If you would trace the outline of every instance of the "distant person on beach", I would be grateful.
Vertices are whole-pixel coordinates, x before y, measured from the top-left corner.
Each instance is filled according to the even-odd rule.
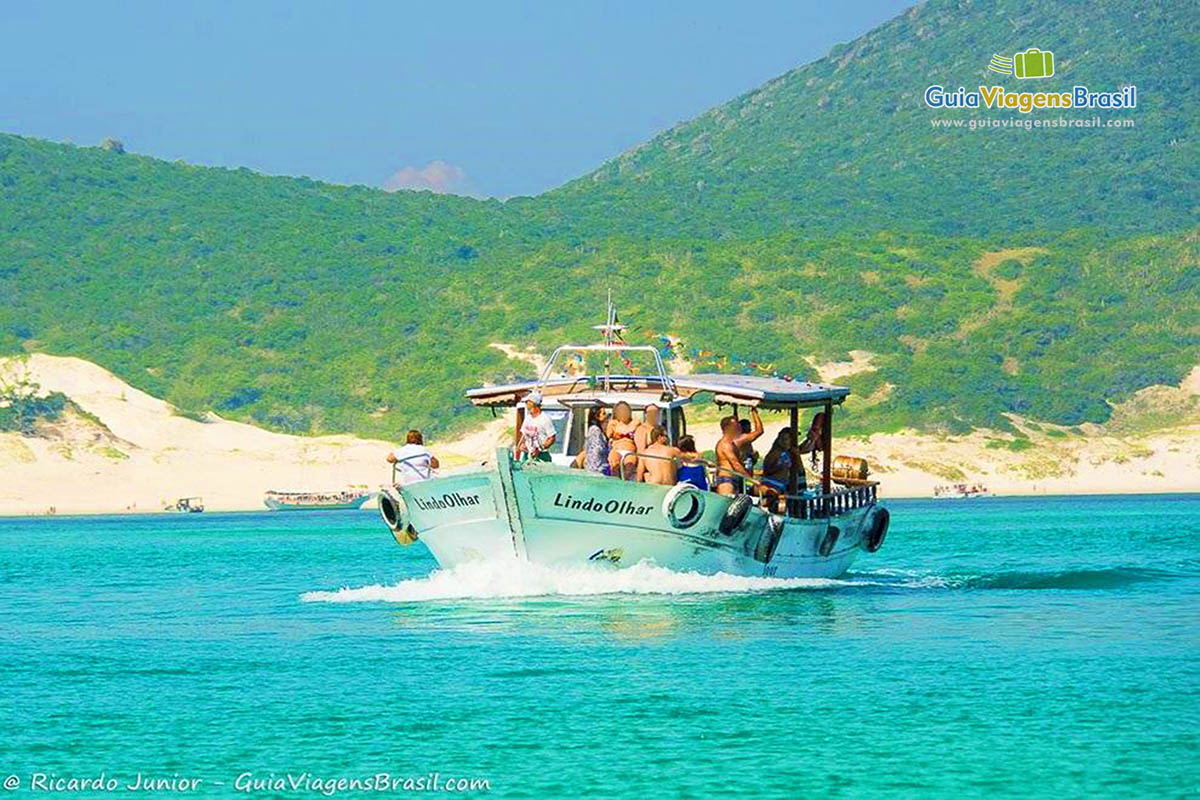
[[[627,480],[632,480],[636,477],[637,459],[633,456],[637,449],[634,439],[638,426],[633,420],[632,409],[626,401],[620,401],[613,407],[613,418],[609,421],[606,432],[611,444],[609,459],[611,475]]]
[[[556,441],[556,430],[549,416],[542,411],[542,397],[540,393],[534,392],[526,397],[526,411],[520,430],[520,437],[516,451],[517,460],[531,460],[548,462],[552,460],[549,451]]]
[[[739,420],[733,416],[726,416],[720,421],[722,435],[716,446],[717,472],[714,482],[714,489],[721,495],[731,495],[743,493],[745,489],[745,477],[753,477],[743,464],[739,453],[743,446],[759,438],[763,432],[763,426],[757,408],[751,408],[753,427],[749,433],[743,433]]]
[[[705,491],[709,488],[705,466],[701,462],[701,457],[696,448],[694,437],[690,435],[681,436],[678,444],[679,450],[679,465],[677,471],[677,482],[685,482]]]
[[[584,443],[584,447],[575,459],[574,466],[592,472],[606,475],[610,474],[609,459],[610,446],[605,430],[609,417],[608,409],[602,406],[593,408],[589,411]]]
[[[660,485],[674,485],[677,481],[677,469],[675,459],[683,453],[680,449],[669,444],[667,431],[661,426],[654,426],[649,435],[649,445],[638,455],[637,480]]]
[[[418,430],[412,429],[406,434],[406,443],[387,455],[387,461],[394,465],[394,474],[397,485],[405,485],[432,478],[432,471],[439,468],[439,462],[424,445],[422,433]]]

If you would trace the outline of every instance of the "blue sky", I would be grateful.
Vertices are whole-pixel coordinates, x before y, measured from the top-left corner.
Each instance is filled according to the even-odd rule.
[[[641,141],[856,37],[912,4],[887,0],[737,3],[700,0],[676,3],[188,2],[11,3],[4,10],[5,41],[0,50],[0,131],[91,145],[108,135],[123,140],[128,150],[164,158],[377,186],[435,185],[462,192],[503,197],[544,191],[586,172]]]

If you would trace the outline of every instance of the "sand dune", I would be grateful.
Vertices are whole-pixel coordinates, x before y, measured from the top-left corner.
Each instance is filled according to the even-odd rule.
[[[180,416],[170,404],[133,388],[100,366],[80,359],[35,354],[20,362],[6,361],[0,370],[10,376],[21,371],[47,391],[63,392],[83,413],[68,411],[61,422],[48,427],[40,437],[23,437],[15,433],[0,433],[0,514],[44,513],[53,505],[59,514],[117,511],[158,511],[179,496],[200,496],[210,510],[261,509],[265,490],[328,490],[359,483],[374,487],[386,481],[391,471],[384,459],[392,444],[349,436],[303,437],[276,433],[211,415],[204,423]],[[486,430],[445,449],[445,460],[451,464],[470,461],[489,435]]]
[[[25,374],[47,391],[62,392],[79,408],[33,437],[0,433],[0,514],[87,513],[162,510],[166,503],[182,496],[201,496],[210,510],[260,509],[265,490],[330,490],[356,483],[376,487],[390,475],[385,459],[391,443],[348,436],[302,437],[276,433],[211,415],[203,422],[180,416],[170,404],[137,390],[99,366],[80,359],[35,354],[25,359],[0,362],[0,375]],[[1010,434],[979,430],[967,436],[939,437],[908,432],[837,441],[836,452],[868,457],[887,497],[929,496],[937,484],[980,481],[997,494],[1042,494],[1200,491],[1200,366],[1177,387],[1151,387],[1115,409],[1111,424],[1069,429],[1013,418],[1023,441]],[[447,468],[482,462],[511,437],[508,419],[497,419],[458,440],[430,443]],[[689,427],[702,449],[711,448],[717,439],[716,412],[696,410]],[[758,449],[764,453],[783,422],[772,415]],[[1148,420],[1158,426],[1144,431]]]

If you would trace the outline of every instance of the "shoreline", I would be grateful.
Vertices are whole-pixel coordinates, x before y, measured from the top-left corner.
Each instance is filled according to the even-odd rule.
[[[47,391],[62,392],[72,403],[59,420],[41,425],[35,436],[0,432],[0,517],[43,517],[53,506],[58,516],[161,513],[179,497],[201,497],[208,512],[265,512],[262,502],[266,490],[330,491],[356,484],[374,490],[389,480],[390,468],[384,459],[395,444],[346,435],[306,437],[277,433],[209,414],[203,421],[181,416],[170,404],[134,389],[101,367],[81,359],[35,354],[16,364]],[[979,429],[965,435],[943,436],[910,430],[835,439],[835,454],[867,458],[883,499],[931,499],[935,485],[982,484],[993,497],[1200,494],[1200,367],[1179,387],[1149,387],[1125,405],[1115,407],[1111,424],[1068,428],[1012,417],[1009,431]],[[447,470],[489,461],[498,446],[511,443],[511,423],[505,415],[453,440],[429,440],[429,446]],[[698,406],[689,412],[688,428],[701,451],[711,450],[719,436],[716,407]],[[767,415],[764,435],[754,444],[764,456],[784,422],[778,415]],[[1166,428],[1148,428],[1146,419],[1165,419],[1162,409],[1179,409]]]
[[[1118,493],[1102,491],[1069,493],[1005,494],[990,494],[984,497],[939,499],[928,496],[898,496],[884,495],[879,499],[883,504],[892,501],[917,502],[937,502],[941,505],[951,506],[956,504],[995,500],[1065,500],[1077,498],[1132,498],[1145,499],[1158,497],[1163,498],[1185,498],[1200,497],[1200,489],[1189,489]],[[151,509],[141,509],[132,511],[116,510],[73,511],[66,513],[11,513],[0,511],[0,521],[20,520],[89,519],[108,517],[114,518],[163,516],[187,518],[194,515],[190,514]],[[274,512],[267,508],[233,508],[205,509],[204,515],[240,515],[263,514],[290,516],[295,514],[330,513],[357,513],[374,516],[378,512],[373,503],[358,509],[342,509],[332,512],[322,512],[316,509],[299,512]]]

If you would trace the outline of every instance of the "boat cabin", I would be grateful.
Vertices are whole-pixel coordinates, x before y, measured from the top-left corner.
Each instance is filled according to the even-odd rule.
[[[514,436],[524,420],[524,399],[536,390],[543,395],[542,410],[554,425],[557,436],[550,453],[553,463],[569,465],[583,448],[588,415],[593,408],[602,407],[611,409],[621,402],[628,403],[636,418],[652,404],[660,409],[660,422],[667,431],[670,442],[675,444],[688,432],[685,408],[691,401],[690,396],[677,396],[663,390],[662,384],[641,376],[610,376],[607,389],[597,384],[595,377],[548,381],[532,380],[501,386],[472,389],[466,395],[474,405],[491,409],[517,407]]]
[[[832,487],[831,452],[833,411],[850,393],[846,387],[752,375],[701,374],[669,376],[656,348],[613,342],[610,334],[603,345],[565,346],[555,349],[540,378],[517,383],[471,389],[465,395],[476,407],[517,408],[515,431],[519,431],[524,418],[524,399],[536,391],[543,396],[542,409],[554,424],[556,435],[551,454],[552,462],[568,466],[583,447],[588,411],[596,406],[612,407],[623,401],[630,405],[636,416],[652,403],[661,409],[661,424],[666,428],[672,445],[687,433],[686,407],[698,396],[706,395],[719,405],[743,406],[788,412],[794,440],[799,442],[799,409],[816,408],[825,412],[826,432],[823,457],[822,492],[829,495]],[[652,354],[657,375],[608,374],[555,374],[555,366],[562,363],[564,354],[598,352],[606,356],[613,352],[621,354],[640,352]],[[797,488],[798,474],[792,474],[790,494]]]

